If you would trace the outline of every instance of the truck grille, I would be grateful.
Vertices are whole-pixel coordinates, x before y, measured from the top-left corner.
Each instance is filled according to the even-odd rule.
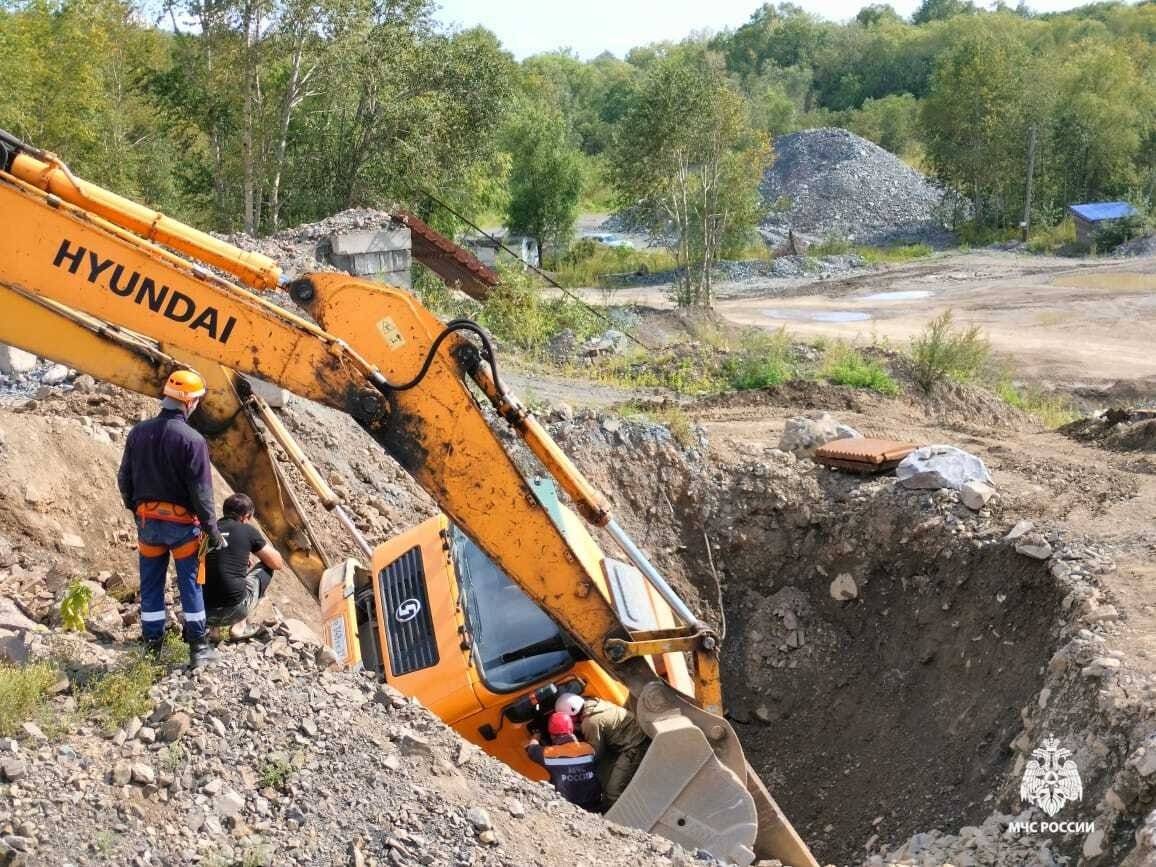
[[[415,546],[381,571],[379,576],[392,675],[396,677],[436,665],[439,659],[436,635],[430,610],[420,547]]]

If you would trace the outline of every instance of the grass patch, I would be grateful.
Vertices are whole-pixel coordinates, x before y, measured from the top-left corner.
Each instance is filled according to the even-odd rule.
[[[174,773],[184,767],[187,762],[189,757],[187,751],[179,742],[171,744],[160,753],[160,762],[163,767]]]
[[[907,262],[930,256],[934,252],[933,248],[923,242],[915,244],[880,247],[872,247],[864,246],[858,247],[854,250],[869,264],[890,264]]]
[[[792,378],[796,372],[790,337],[785,328],[774,332],[755,330],[746,332],[740,340],[738,350],[725,358],[721,366],[721,372],[728,385],[735,390],[753,390],[781,384]]]
[[[271,788],[280,791],[285,789],[291,771],[288,761],[281,757],[274,757],[265,761],[261,766],[259,773],[260,788]]]
[[[844,238],[837,236],[829,236],[823,241],[807,248],[806,255],[810,257],[839,256],[854,254],[859,255],[869,264],[885,264],[902,263],[929,256],[934,252],[928,244],[922,243],[904,245],[882,246],[856,245]]]
[[[956,231],[957,238],[961,245],[965,245],[969,248],[974,247],[982,247],[1000,243],[1005,243],[1019,240],[1021,236],[1021,230],[1015,226],[993,227],[982,225],[971,221],[960,225]]]
[[[827,235],[822,242],[808,246],[805,251],[807,256],[815,257],[845,255],[851,253],[854,247],[848,239],[842,236]]]
[[[690,418],[680,406],[671,405],[654,408],[640,406],[633,404],[626,404],[621,408],[622,416],[629,418],[637,418],[665,426],[675,440],[682,448],[687,449],[694,447],[697,443],[693,423]]]
[[[1065,250],[1070,250],[1074,248],[1077,240],[1074,220],[1070,217],[1063,220],[1054,226],[1037,228],[1032,230],[1027,244],[1027,251],[1038,254],[1055,254]]]
[[[857,348],[842,342],[832,344],[827,349],[819,375],[831,383],[871,390],[884,395],[897,395],[901,388],[890,373],[880,362],[866,357]]]
[[[604,246],[586,238],[574,244],[560,262],[554,276],[558,283],[566,288],[593,287],[602,285],[606,275],[643,274],[673,270],[676,266],[676,260],[669,251],[661,249],[634,249]]]
[[[913,377],[918,385],[926,392],[930,392],[939,384],[949,379],[962,382],[975,381],[989,365],[991,349],[979,326],[955,327],[952,310],[947,310],[928,324],[923,333],[912,341],[909,354]]]
[[[1019,387],[1006,378],[995,386],[995,393],[1009,405],[1036,417],[1046,428],[1055,429],[1071,422],[1080,417],[1070,401],[1064,396],[1046,393],[1038,389]]]
[[[96,720],[111,732],[133,717],[146,715],[154,707],[148,691],[170,668],[188,661],[187,650],[175,633],[166,633],[164,646],[159,659],[153,660],[139,651],[118,668],[95,676],[82,689],[78,698],[78,709],[87,716]]]
[[[23,666],[0,664],[0,736],[12,736],[22,723],[42,716],[50,695],[50,690],[60,676],[54,666],[48,662],[39,662]]]
[[[145,716],[153,707],[148,694],[151,687],[164,673],[163,666],[141,655],[119,669],[105,673],[94,678],[81,693],[78,707],[85,714],[98,720],[110,733],[134,716]]]

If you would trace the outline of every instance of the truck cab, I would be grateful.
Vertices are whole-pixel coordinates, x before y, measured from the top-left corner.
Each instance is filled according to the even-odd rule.
[[[368,668],[402,692],[416,698],[463,737],[532,779],[545,779],[545,772],[526,757],[524,747],[560,692],[574,692],[625,704],[628,690],[587,656],[556,623],[445,515],[437,515],[376,547],[368,573],[350,563],[327,570],[320,592],[327,641],[344,666]],[[669,608],[632,565],[606,557],[579,517],[559,502],[552,482],[534,481],[533,491],[574,549],[600,579],[595,587],[574,587],[574,593],[598,592],[610,599],[627,629],[633,631],[670,628],[677,624]],[[651,659],[652,666],[674,686],[693,697],[693,683],[682,653],[669,653]]]

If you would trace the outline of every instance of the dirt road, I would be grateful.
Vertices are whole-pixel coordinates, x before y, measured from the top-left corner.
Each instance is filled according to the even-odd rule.
[[[816,281],[764,280],[719,285],[717,312],[739,323],[774,329],[784,327],[799,335],[888,341],[902,345],[922,330],[930,319],[951,308],[960,322],[981,325],[997,352],[1009,357],[1017,378],[1049,384],[1101,386],[1119,379],[1156,375],[1156,257],[1116,260],[1079,260],[982,251],[950,254],[847,278]],[[615,303],[637,303],[660,307],[671,306],[667,286],[619,290]]]

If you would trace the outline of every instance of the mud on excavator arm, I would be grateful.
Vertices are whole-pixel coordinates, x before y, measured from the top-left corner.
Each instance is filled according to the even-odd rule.
[[[126,226],[229,271],[261,288],[275,281],[275,265],[239,251],[234,268],[220,242],[167,220],[74,178],[53,158],[0,137],[8,152],[0,166],[0,210],[10,228],[0,235],[0,282],[152,338],[167,354],[188,353],[270,381],[303,396],[350,413],[436,501],[443,511],[595,660],[630,688],[640,723],[654,739],[618,819],[746,864],[757,854],[802,867],[816,862],[747,766],[739,741],[718,707],[718,644],[703,624],[687,622],[683,639],[694,654],[706,710],[671,688],[631,648],[636,646],[596,581],[536,497],[492,429],[467,383],[473,381],[521,436],[589,520],[616,530],[604,502],[532,418],[502,387],[486,336],[470,322],[445,325],[404,291],[338,274],[314,274],[291,284],[291,295],[321,327],[301,319],[132,233]],[[482,350],[460,334],[475,330],[483,340]]]

